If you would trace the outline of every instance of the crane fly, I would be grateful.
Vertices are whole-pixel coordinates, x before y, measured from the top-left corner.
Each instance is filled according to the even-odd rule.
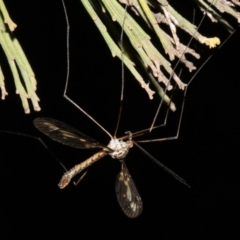
[[[49,137],[54,140],[65,145],[81,149],[100,148],[101,150],[89,158],[65,172],[58,185],[62,189],[66,187],[70,182],[72,178],[103,157],[109,154],[113,159],[117,159],[121,164],[121,169],[116,179],[115,188],[117,199],[121,208],[126,215],[131,218],[136,218],[141,214],[143,206],[142,201],[134,182],[125,164],[124,160],[129,150],[133,145],[140,146],[131,138],[135,136],[130,132],[126,132],[127,135],[121,138],[112,138],[107,146],[99,142],[66,124],[57,120],[49,118],[38,118],[33,121],[36,128]],[[185,180],[162,164],[160,163],[162,168],[168,172],[179,181],[189,187]],[[127,142],[122,140],[127,138]]]
[[[50,118],[38,118],[34,120],[35,127],[50,138],[60,143],[74,148],[83,149],[100,149],[100,151],[64,173],[58,185],[60,189],[65,188],[75,176],[85,170],[94,163],[107,155],[109,155],[120,162],[121,168],[116,178],[115,191],[118,202],[125,215],[131,218],[136,218],[141,214],[143,207],[142,200],[131,175],[124,161],[130,149],[134,145],[140,149],[147,156],[180,182],[188,187],[190,187],[185,180],[161,163],[137,143],[140,142],[145,142],[162,141],[176,139],[178,138],[179,131],[181,123],[184,105],[184,101],[183,99],[178,125],[177,135],[173,137],[169,137],[160,139],[135,141],[134,142],[133,138],[149,132],[149,128],[132,134],[129,130],[124,137],[118,138],[115,137],[118,129],[121,113],[122,105],[120,107],[118,120],[114,136],[113,136],[105,129],[90,115],[67,95],[67,91],[69,79],[69,25],[66,8],[64,2],[62,0],[67,24],[67,74],[63,96],[67,100],[82,112],[111,137],[110,141],[107,146],[64,123],[60,121]],[[166,123],[155,127],[155,117],[150,130],[160,127]],[[124,71],[123,60],[122,63],[122,82],[124,82]],[[121,46],[123,41],[123,27],[122,25],[121,42]],[[123,98],[123,85],[122,83],[121,100],[121,105]],[[165,122],[167,121],[168,111],[165,118]],[[187,86],[184,93],[184,98],[187,90]],[[191,82],[194,77],[189,81]],[[169,82],[170,84],[171,76]]]
[[[178,138],[179,131],[183,113],[184,101],[183,101],[179,120],[177,134],[175,137],[171,137],[153,140],[149,140],[133,141],[134,138],[149,132],[149,129],[143,130],[135,133],[127,132],[125,136],[118,138],[110,134],[94,119],[79,106],[70,98],[68,97],[66,93],[68,85],[69,67],[69,50],[67,50],[67,75],[64,93],[64,98],[66,99],[75,106],[106,132],[107,132],[110,137],[110,141],[108,145],[103,144],[90,137],[68,125],[60,121],[50,118],[38,118],[34,120],[35,127],[52,139],[63,144],[74,148],[83,149],[99,149],[101,150],[79,164],[76,165],[71,169],[65,172],[60,181],[58,186],[62,189],[66,187],[76,175],[81,173],[91,165],[105,156],[109,155],[120,162],[121,168],[116,178],[115,189],[117,199],[121,208],[126,215],[131,218],[135,218],[139,216],[143,209],[143,205],[141,197],[130,173],[124,161],[129,151],[134,145],[140,149],[147,156],[180,182],[188,187],[190,187],[185,180],[161,163],[140,146],[138,142],[162,141],[176,139]],[[68,19],[66,19],[68,31],[67,34],[67,47],[68,49],[69,28]],[[154,129],[160,127],[155,125],[150,128]],[[64,5],[65,16],[67,17],[66,9]],[[24,136],[29,137],[27,134],[17,134]]]

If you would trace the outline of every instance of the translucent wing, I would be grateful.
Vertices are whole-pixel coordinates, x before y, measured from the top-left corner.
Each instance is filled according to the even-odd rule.
[[[95,140],[89,137],[75,129],[64,123],[54,119],[48,118],[38,118],[33,121],[33,122],[36,128],[46,135],[50,137],[52,139],[66,145],[76,148],[103,148],[107,149],[107,147],[106,146],[101,144]]]
[[[124,162],[122,162],[122,168],[116,179],[116,183],[115,187],[117,199],[121,208],[126,215],[131,218],[135,218],[139,216],[141,214],[142,210],[143,207],[141,198],[136,187],[132,178]]]

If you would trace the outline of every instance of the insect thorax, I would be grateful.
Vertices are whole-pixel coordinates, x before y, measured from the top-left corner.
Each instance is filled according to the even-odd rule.
[[[108,147],[112,149],[114,151],[109,153],[110,156],[115,159],[121,159],[125,158],[128,153],[129,149],[133,146],[131,139],[125,142],[121,140],[114,138],[113,138],[108,145]]]

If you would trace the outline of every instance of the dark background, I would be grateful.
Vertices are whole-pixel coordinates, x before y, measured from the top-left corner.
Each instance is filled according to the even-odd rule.
[[[238,97],[240,88],[238,79],[239,31],[236,32],[223,47],[214,51],[214,55],[199,73],[191,85],[187,94],[179,140],[144,144],[147,150],[159,160],[186,180],[193,187],[189,190],[165,172],[134,147],[126,158],[126,163],[142,198],[144,207],[142,214],[138,219],[128,219],[121,210],[117,202],[114,189],[115,180],[121,164],[107,156],[92,166],[83,181],[76,188],[72,185],[61,191],[57,185],[64,171],[39,141],[26,137],[0,132],[0,239],[77,239],[83,239],[96,237],[108,239],[177,239],[215,239],[220,236],[230,237],[238,233],[240,206],[240,192],[239,133],[239,111]],[[0,102],[1,115],[0,122],[2,130],[27,134],[42,138],[52,152],[69,168],[97,152],[93,150],[79,150],[60,145],[44,136],[33,127],[32,120],[37,117],[49,117],[58,119],[71,125],[88,135],[106,144],[109,140],[107,135],[78,110],[63,98],[63,92],[66,74],[66,25],[61,0],[50,1],[12,1],[6,4],[11,17],[18,25],[15,34],[20,42],[35,72],[38,82],[38,94],[41,99],[41,112],[33,112],[29,115],[24,114],[19,97],[15,93],[12,75],[1,54],[1,62],[6,78],[6,85],[9,95],[6,100]],[[114,133],[118,112],[121,78],[121,62],[112,56],[94,24],[79,1],[68,2],[67,7],[71,26],[70,41],[71,70],[68,95],[106,128],[109,132]],[[149,127],[159,99],[151,100],[126,69],[125,74],[126,83],[124,108],[118,136],[122,136],[126,130],[135,131]],[[167,127],[156,131],[153,135],[158,138],[175,135],[180,111],[170,115]],[[223,30],[219,33],[219,28],[210,27],[209,20],[205,19],[200,31],[211,36],[218,34],[224,39],[228,34]],[[192,47],[197,47],[205,59],[210,53],[207,49],[194,43]],[[182,92],[176,91],[175,101],[179,110],[182,102]],[[192,7],[182,6],[189,14],[191,21]],[[184,73],[185,83],[189,80],[191,75]],[[196,24],[202,14],[196,11]],[[165,116],[163,111],[159,116]]]

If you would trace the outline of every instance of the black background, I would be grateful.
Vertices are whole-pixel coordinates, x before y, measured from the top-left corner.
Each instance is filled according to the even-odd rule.
[[[239,111],[238,97],[240,88],[238,78],[239,31],[237,31],[222,48],[214,51],[214,55],[199,73],[190,86],[187,94],[179,140],[145,144],[146,149],[160,161],[184,178],[193,188],[188,189],[162,170],[136,149],[132,149],[126,159],[126,163],[142,198],[144,207],[142,215],[136,219],[128,219],[121,210],[117,202],[114,189],[115,179],[120,167],[117,161],[107,157],[92,166],[83,181],[76,188],[72,185],[61,191],[57,185],[64,171],[39,141],[26,137],[0,132],[0,239],[51,239],[55,238],[66,239],[83,239],[96,237],[108,239],[128,239],[132,237],[140,239],[214,239],[225,235],[229,237],[238,233],[240,206],[240,196],[239,132]],[[35,117],[49,117],[58,119],[78,129],[88,135],[106,144],[110,141],[107,135],[78,110],[62,97],[66,74],[66,25],[61,0],[50,1],[12,1],[6,4],[11,17],[18,25],[15,34],[19,40],[35,72],[38,83],[38,94],[41,99],[41,113],[32,111],[30,115],[24,114],[19,97],[15,94],[12,75],[1,54],[1,63],[5,73],[7,89],[9,93],[6,100],[0,102],[1,115],[0,124],[2,130],[27,134],[42,138],[52,152],[69,168],[92,155],[97,151],[72,149],[50,140],[35,129],[32,122]],[[121,78],[121,62],[112,56],[94,24],[79,1],[75,0],[67,3],[67,8],[71,27],[70,40],[70,82],[68,95],[106,128],[110,133],[114,132],[118,113]],[[126,69],[125,74],[126,82],[124,108],[118,136],[122,136],[126,130],[136,131],[150,126],[158,99],[150,101],[144,91]],[[161,137],[175,135],[180,111],[170,116],[166,129],[156,131],[154,136]],[[218,32],[224,39],[228,35],[223,29],[220,33],[218,27],[210,27],[209,20],[205,19],[201,31],[214,37]],[[179,110],[182,102],[182,93],[177,90],[175,101]],[[204,58],[211,53],[206,49],[194,43],[203,53]],[[187,11],[191,19],[192,7],[180,6]],[[202,15],[197,10],[196,23]],[[186,83],[191,76],[185,73]]]

